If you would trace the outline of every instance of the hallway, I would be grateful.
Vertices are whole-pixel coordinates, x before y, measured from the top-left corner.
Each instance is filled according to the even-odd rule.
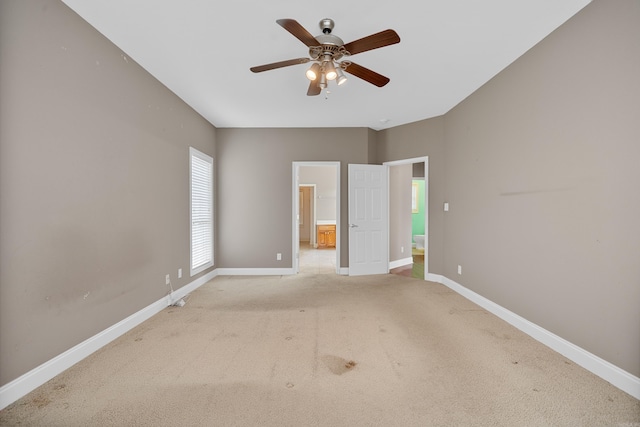
[[[336,274],[336,248],[330,248],[316,249],[311,247],[308,241],[304,242],[300,241],[300,248],[299,271],[302,274]]]
[[[336,274],[336,252],[335,248],[313,249],[308,242],[300,242],[299,274]],[[390,270],[390,274],[423,279],[424,277],[424,249],[413,249],[413,264],[400,267]]]

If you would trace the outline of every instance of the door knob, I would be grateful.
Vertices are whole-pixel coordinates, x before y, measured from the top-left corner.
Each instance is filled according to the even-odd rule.
[[[351,228],[355,228],[359,226],[356,224],[349,224],[350,229]]]

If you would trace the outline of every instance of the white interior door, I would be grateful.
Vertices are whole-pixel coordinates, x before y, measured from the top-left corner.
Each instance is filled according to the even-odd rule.
[[[388,193],[387,165],[368,165],[348,164],[349,188],[348,208],[349,226],[349,275],[382,274],[388,273]]]

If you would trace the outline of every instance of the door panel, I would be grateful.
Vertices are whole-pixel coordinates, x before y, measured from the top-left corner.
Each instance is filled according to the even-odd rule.
[[[349,275],[380,274],[388,274],[388,224],[387,167],[383,165],[361,165],[349,164]]]

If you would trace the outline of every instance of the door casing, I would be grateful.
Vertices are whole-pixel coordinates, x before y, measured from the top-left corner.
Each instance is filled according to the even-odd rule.
[[[425,280],[427,280],[429,269],[429,265],[428,261],[429,255],[429,223],[428,219],[429,207],[429,159],[428,155],[423,157],[419,157],[386,162],[382,165],[393,166],[411,164],[424,162],[425,182],[424,190],[425,206],[424,218],[425,228],[425,246],[424,269],[424,274]],[[408,209],[410,209],[409,205]]]
[[[336,175],[336,269],[336,274],[340,274],[340,255],[341,251],[340,246],[341,239],[340,226],[341,221],[340,214],[340,161],[318,161],[314,162],[308,161],[294,161],[292,164],[292,269],[295,275],[299,273],[299,224],[298,220],[299,194],[299,171],[300,167],[326,166],[334,166]]]

